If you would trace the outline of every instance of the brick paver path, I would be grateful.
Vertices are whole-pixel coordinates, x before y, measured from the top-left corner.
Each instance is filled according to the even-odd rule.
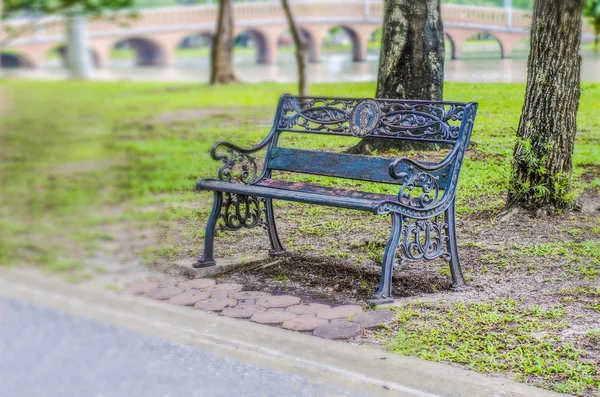
[[[298,332],[311,332],[316,336],[329,339],[347,339],[359,335],[363,329],[372,329],[392,322],[396,317],[396,313],[390,310],[370,311],[364,312],[362,307],[358,305],[331,306],[314,302],[303,302],[300,298],[289,295],[273,295],[260,291],[243,291],[244,285],[233,283],[218,283],[213,279],[196,279],[188,280],[180,276],[166,276],[159,278],[135,281],[123,287],[123,292],[132,295],[141,295],[158,300],[165,300],[173,304],[193,307],[198,310],[216,312],[232,318],[245,319],[259,323],[280,326],[285,329]]]

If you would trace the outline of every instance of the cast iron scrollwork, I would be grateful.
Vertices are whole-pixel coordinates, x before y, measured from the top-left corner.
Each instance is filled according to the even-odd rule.
[[[428,104],[409,102],[384,102],[382,105],[382,113],[383,113],[379,135],[412,138],[425,138],[447,140],[453,140],[457,139],[460,125],[464,109],[462,105],[456,105]]]
[[[229,155],[219,170],[218,177],[221,180],[229,182],[235,182],[237,181],[244,184],[249,184],[255,181],[258,173],[258,166],[254,157],[247,154],[236,152],[231,147],[228,151]]]
[[[249,154],[256,150],[253,149],[249,150],[240,148],[225,142],[220,142],[212,148],[211,153],[212,157],[216,160],[222,160],[223,164],[218,171],[218,179],[224,181],[234,183],[251,184],[257,181],[259,174],[259,168],[255,158]],[[222,147],[226,148],[225,153],[217,153],[217,150]]]
[[[434,217],[427,219],[416,219],[405,217],[403,223],[403,229],[399,245],[398,256],[399,254],[398,262],[402,264],[407,261],[414,261],[422,259],[429,260],[439,258],[449,261],[451,259],[448,250],[448,243],[449,239],[448,232],[448,224],[443,213]]]
[[[380,99],[359,100],[355,99],[311,98],[287,97],[284,101],[278,127],[282,129],[360,136],[378,136],[388,138],[414,138],[452,141],[457,139],[458,133],[464,110],[464,104],[410,101],[399,101]]]
[[[358,100],[318,98],[305,98],[289,97],[283,102],[282,113],[279,120],[279,128],[331,133],[350,134],[350,114],[356,105]]]
[[[221,215],[221,220],[220,229],[231,231],[238,230],[242,228],[253,228],[258,226],[265,229],[269,226],[265,220],[266,216],[265,199],[260,197],[241,195],[230,193],[225,193]]]
[[[440,196],[440,189],[438,183],[439,177],[425,171],[419,170],[412,165],[408,167],[407,172],[397,173],[399,179],[403,180],[403,184],[399,190],[398,199],[401,204],[411,207],[422,208],[427,208],[438,203]],[[414,195],[415,189],[420,189],[420,194]]]

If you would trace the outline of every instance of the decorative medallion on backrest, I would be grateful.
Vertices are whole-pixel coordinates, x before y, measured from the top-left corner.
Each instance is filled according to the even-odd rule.
[[[444,142],[453,143],[457,138],[465,104],[463,103],[432,101],[413,101],[378,99],[357,99],[314,97],[299,97],[285,96],[279,117],[278,130],[317,133],[363,137],[373,137],[423,140],[433,142]]]
[[[370,134],[378,127],[381,116],[381,111],[378,104],[374,100],[366,99],[358,103],[350,115],[350,131],[352,135],[359,137],[364,137]]]

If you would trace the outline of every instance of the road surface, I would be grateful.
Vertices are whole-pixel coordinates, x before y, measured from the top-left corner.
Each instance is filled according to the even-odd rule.
[[[308,396],[360,396],[334,386],[318,383],[296,375],[264,369],[205,352],[198,348],[146,336],[105,324],[24,302],[0,297],[0,397],[168,397],[191,396],[214,397],[222,396],[245,397],[262,396],[285,397]]]

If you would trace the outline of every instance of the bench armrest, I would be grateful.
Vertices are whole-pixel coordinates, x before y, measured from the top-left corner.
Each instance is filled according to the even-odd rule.
[[[424,212],[443,207],[454,198],[458,176],[465,151],[469,143],[477,108],[477,104],[470,104],[465,107],[457,139],[452,150],[441,162],[433,164],[420,162],[404,156],[398,157],[389,164],[389,173],[392,178],[401,180],[402,184],[398,196],[398,204],[402,207]],[[448,184],[441,195],[438,183],[440,175],[448,178]],[[421,191],[412,192],[416,188]]]
[[[272,137],[270,133],[262,142],[255,146],[250,148],[244,148],[229,142],[223,141],[216,142],[210,150],[211,157],[215,160],[221,160],[224,164],[219,168],[218,175],[218,179],[229,182],[236,183],[251,184],[260,179],[259,168],[255,157],[251,156],[252,153],[259,151],[268,145],[271,141]]]
[[[254,156],[249,155],[263,149],[268,146],[270,147],[277,130],[278,117],[276,116],[271,129],[267,136],[258,144],[250,148],[244,148],[229,142],[223,141],[216,142],[212,147],[210,151],[211,157],[215,160],[220,160],[224,163],[220,168],[218,174],[218,179],[226,182],[248,184],[253,184],[259,181],[265,175],[265,168],[259,174],[258,165]],[[280,115],[282,109],[283,103],[289,95],[285,94],[280,97],[275,115]],[[198,188],[202,181],[199,181],[197,187]]]

